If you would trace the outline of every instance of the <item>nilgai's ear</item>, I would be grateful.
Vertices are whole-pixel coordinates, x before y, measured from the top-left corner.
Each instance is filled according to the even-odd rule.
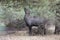
[[[24,8],[25,14],[30,14],[30,10],[29,10],[26,8]]]

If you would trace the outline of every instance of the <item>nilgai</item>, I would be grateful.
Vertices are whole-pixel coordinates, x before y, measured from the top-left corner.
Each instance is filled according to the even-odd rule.
[[[33,16],[30,15],[30,10],[26,8],[24,8],[25,13],[24,20],[29,29],[29,34],[32,34],[32,27],[35,26],[41,26],[37,28],[39,28],[39,32],[41,28],[43,31],[44,36],[46,33],[45,25],[47,21],[48,20],[42,17],[41,19],[41,17]]]

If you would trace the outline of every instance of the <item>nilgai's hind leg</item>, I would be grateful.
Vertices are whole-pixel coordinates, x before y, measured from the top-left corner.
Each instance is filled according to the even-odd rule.
[[[56,25],[54,34],[59,34],[60,28],[59,30],[59,26],[58,28]]]
[[[29,35],[32,35],[32,28],[33,27],[29,26]]]
[[[59,31],[55,29],[54,35],[55,34],[59,34]]]

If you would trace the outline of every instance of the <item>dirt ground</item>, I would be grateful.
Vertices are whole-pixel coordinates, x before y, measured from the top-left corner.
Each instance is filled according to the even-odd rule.
[[[60,35],[56,35],[52,34],[50,35],[43,35],[45,36],[40,35],[30,36],[28,35],[28,31],[25,31],[26,29],[23,31],[19,31],[17,32],[16,30],[16,33],[5,35],[0,35],[0,40],[60,40]]]
[[[10,35],[6,35],[4,36],[0,36],[0,40],[60,40],[60,35],[52,35],[40,36],[16,36]]]
[[[20,31],[12,34],[4,35],[0,35],[0,40],[60,40],[60,35],[53,35],[55,34],[47,35],[43,35],[45,36],[40,35],[30,36],[27,34],[26,35],[27,31]]]

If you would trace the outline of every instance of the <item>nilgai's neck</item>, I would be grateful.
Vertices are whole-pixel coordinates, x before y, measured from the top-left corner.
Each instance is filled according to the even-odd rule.
[[[29,17],[30,15],[31,14],[26,14],[25,12],[25,16]]]

